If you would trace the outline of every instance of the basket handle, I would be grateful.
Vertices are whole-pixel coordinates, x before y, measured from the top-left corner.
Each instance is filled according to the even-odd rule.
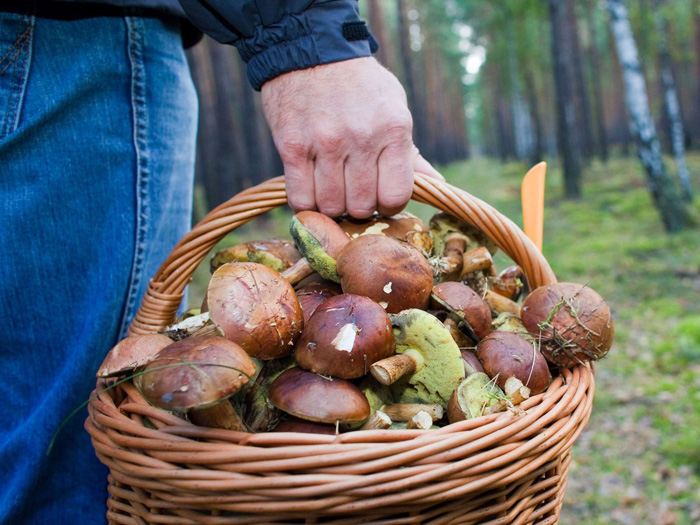
[[[214,246],[230,232],[260,215],[287,203],[284,178],[280,176],[243,191],[214,209],[186,235],[178,243],[151,280],[142,303],[129,328],[129,336],[156,332],[173,323],[186,286],[190,281],[193,273]],[[494,241],[496,245],[514,261],[521,266],[533,288],[556,282],[556,278],[544,256],[515,223],[481,200],[454,186],[416,172],[412,200],[430,205],[454,216],[476,227]]]

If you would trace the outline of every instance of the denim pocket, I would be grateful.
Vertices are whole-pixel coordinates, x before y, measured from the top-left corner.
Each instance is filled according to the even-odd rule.
[[[28,15],[8,13],[0,13],[0,140],[4,138],[16,130],[19,124],[21,109],[29,71],[34,23],[34,17]]]

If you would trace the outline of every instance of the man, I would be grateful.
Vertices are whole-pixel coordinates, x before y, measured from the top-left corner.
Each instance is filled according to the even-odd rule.
[[[94,372],[111,346],[124,335],[149,280],[176,242],[189,229],[196,121],[196,98],[182,47],[184,13],[174,0],[100,0],[88,3],[55,0],[3,1],[0,10],[0,195],[3,232],[0,238],[0,315],[6,328],[0,348],[4,372],[0,418],[0,520],[4,523],[104,523],[107,470],[98,461],[82,425],[85,411],[70,419],[48,450],[57,428],[94,388]],[[414,168],[438,176],[417,154],[411,139],[411,119],[400,83],[371,57],[371,39],[353,0],[284,1],[181,0],[188,19],[220,41],[236,45],[248,66],[248,76],[256,90],[261,88],[266,117],[284,164],[290,205],[296,210],[315,209],[334,216],[346,211],[356,217],[366,217],[376,210],[389,215],[402,209],[411,195]]]

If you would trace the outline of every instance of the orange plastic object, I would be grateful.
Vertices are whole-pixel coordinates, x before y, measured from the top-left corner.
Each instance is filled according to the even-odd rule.
[[[526,236],[531,239],[538,249],[542,252],[543,240],[543,225],[544,205],[546,162],[541,162],[531,168],[525,176],[522,183],[521,190],[521,195],[523,219],[523,230]]]

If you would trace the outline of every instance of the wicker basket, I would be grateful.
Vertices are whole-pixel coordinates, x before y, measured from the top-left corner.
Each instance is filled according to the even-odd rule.
[[[399,430],[358,431],[334,436],[288,433],[249,434],[194,426],[170,413],[151,407],[130,383],[104,392],[110,382],[98,381],[96,392],[102,392],[91,398],[86,426],[100,460],[110,468],[107,518],[113,523],[221,524],[266,523],[503,523],[557,523],[562,504],[573,444],[589,419],[594,391],[593,371],[588,365],[562,370],[546,392],[523,402],[524,414],[503,413],[455,423],[434,431]],[[143,303],[130,329],[132,334],[155,332],[173,321],[185,287],[196,267],[228,232],[259,215],[287,202],[281,176],[245,191],[214,210],[179,243],[153,279]],[[556,281],[547,261],[515,224],[481,201],[459,189],[417,174],[413,199],[453,214],[481,229],[524,270],[533,287]]]

